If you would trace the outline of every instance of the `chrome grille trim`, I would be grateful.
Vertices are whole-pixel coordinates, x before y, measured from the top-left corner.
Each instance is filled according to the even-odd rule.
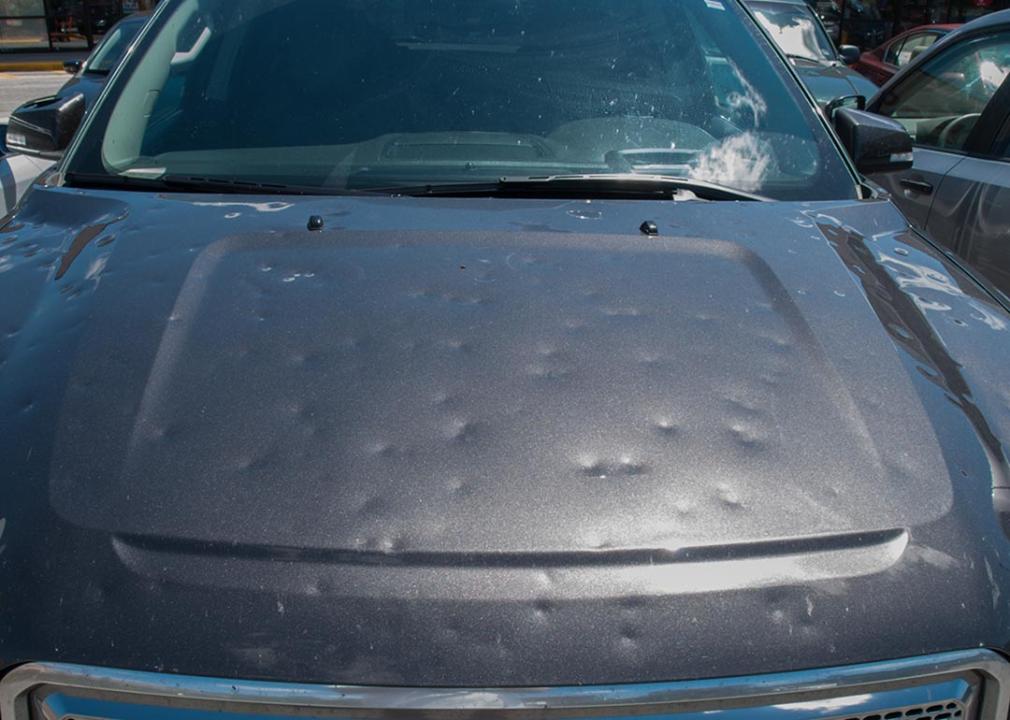
[[[0,716],[5,720],[33,720],[28,708],[35,693],[79,694],[122,706],[133,704],[164,707],[213,708],[224,717],[230,712],[277,714],[286,710],[353,711],[387,711],[400,716],[404,710],[467,710],[469,715],[508,716],[512,710],[592,711],[593,715],[633,706],[637,712],[689,713],[738,708],[762,709],[762,714],[798,717],[787,705],[812,706],[823,700],[869,697],[934,685],[971,675],[982,682],[976,717],[980,720],[1006,720],[1010,706],[1010,665],[996,653],[984,649],[857,665],[725,679],[604,686],[520,688],[421,688],[332,685],[307,685],[254,681],[245,681],[108,669],[56,663],[31,663],[15,668],[0,681]],[[846,718],[867,715],[862,709],[842,710],[829,716]],[[893,706],[882,705],[880,711],[891,710]],[[822,712],[809,717],[829,717]]]

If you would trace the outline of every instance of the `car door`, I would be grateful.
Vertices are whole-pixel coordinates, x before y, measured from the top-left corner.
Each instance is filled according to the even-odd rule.
[[[884,84],[891,76],[893,72],[889,70],[890,66],[884,60],[892,46],[900,45],[902,38],[896,38],[889,43],[861,54],[859,60],[851,67],[878,85]]]
[[[966,156],[943,178],[935,193],[935,199],[926,227],[927,233],[949,245],[975,269],[1010,296],[1010,120],[1010,79],[1006,79],[992,102],[999,106],[1003,116],[1000,129],[992,135],[988,153]]]
[[[913,167],[908,171],[877,176],[873,179],[890,191],[895,201],[914,225],[925,230],[934,198],[934,192],[944,177],[968,156],[988,152],[994,128],[999,128],[1003,120],[1000,104],[991,102],[1005,79],[1003,58],[1010,56],[1010,30],[995,30],[968,35],[920,63],[914,63],[875,99],[869,109],[898,121],[910,132],[915,145]],[[954,250],[952,241],[938,235],[938,240]]]

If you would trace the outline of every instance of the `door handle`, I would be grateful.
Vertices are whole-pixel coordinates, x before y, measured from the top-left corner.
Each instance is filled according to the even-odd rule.
[[[922,194],[931,194],[934,188],[932,184],[924,180],[911,178],[901,178],[899,184],[906,188]]]

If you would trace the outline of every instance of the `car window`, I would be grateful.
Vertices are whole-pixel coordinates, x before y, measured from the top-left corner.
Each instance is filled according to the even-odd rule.
[[[894,63],[897,67],[903,67],[932,45],[936,40],[938,36],[934,33],[922,33],[908,36],[904,41],[896,55],[896,59]]]
[[[836,56],[834,47],[809,6],[783,2],[762,2],[750,2],[750,7],[761,24],[785,54],[816,60],[834,60]]]
[[[879,113],[892,117],[906,127],[918,145],[950,150],[962,150],[980,115],[1010,72],[1010,33],[1000,33],[956,44],[915,70],[884,96],[878,109]]]
[[[905,40],[905,38],[899,38],[894,41],[888,46],[884,55],[884,62],[893,65],[898,65],[898,58]]]
[[[126,21],[119,24],[103,40],[87,63],[86,68],[86,73],[107,74],[114,70],[122,58],[130,44],[143,26],[144,22],[134,21]]]
[[[718,0],[522,0],[384,0],[181,0],[168,6],[88,127],[78,152],[68,160],[72,172],[156,178],[168,175],[315,187],[336,192],[555,174],[626,172],[687,176],[777,198],[852,197],[855,181],[800,87],[738,4]]]

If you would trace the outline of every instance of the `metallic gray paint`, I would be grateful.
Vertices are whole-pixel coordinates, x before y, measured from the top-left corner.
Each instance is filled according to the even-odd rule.
[[[0,567],[0,664],[46,661],[275,681],[416,686],[487,687],[669,681],[787,671],[1010,643],[1007,542],[991,505],[992,487],[1007,487],[1003,440],[1010,428],[1007,313],[984,290],[918,236],[888,202],[750,203],[175,196],[36,187],[0,233],[0,464],[4,481]],[[312,214],[326,219],[322,233],[304,229]],[[643,219],[657,222],[659,237],[641,235]]]
[[[926,232],[957,253],[1005,293],[1010,293],[1010,249],[1007,244],[1007,236],[1010,229],[1010,165],[1006,159],[955,156],[951,169],[938,181],[927,226]]]
[[[843,64],[811,61],[793,58],[792,62],[800,78],[820,105],[825,105],[836,99],[854,96],[861,96],[868,100],[876,94],[878,89],[876,85],[859,73]]]

